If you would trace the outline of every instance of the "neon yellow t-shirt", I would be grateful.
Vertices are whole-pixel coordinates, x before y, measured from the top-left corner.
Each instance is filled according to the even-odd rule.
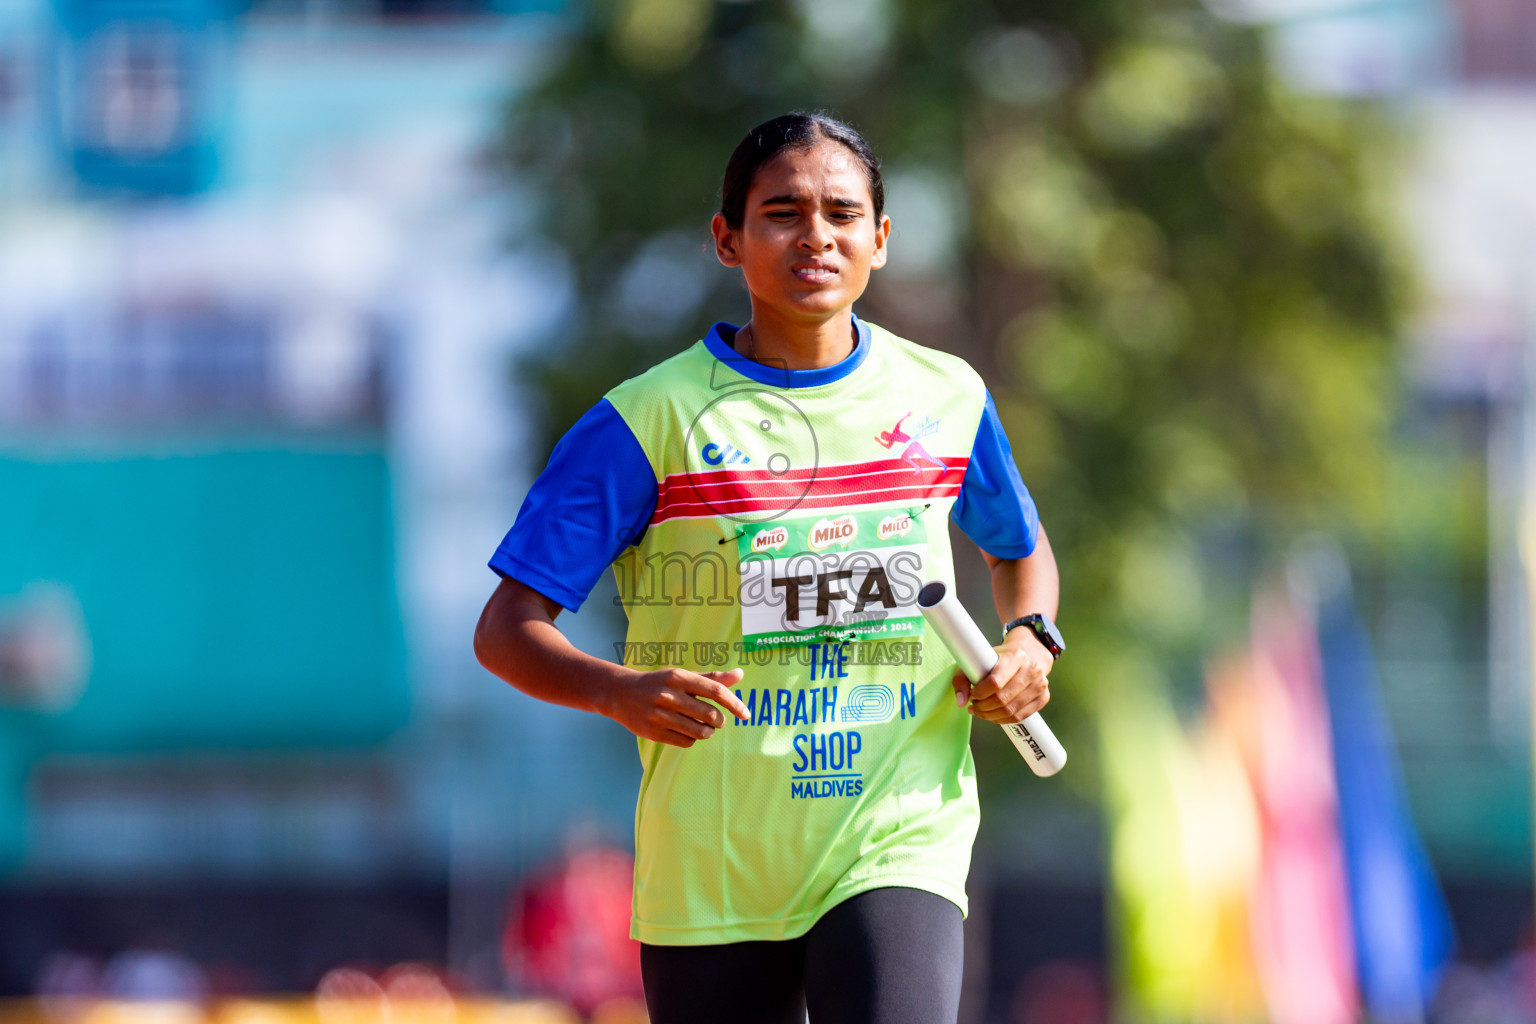
[[[966,910],[965,880],[979,815],[974,768],[968,745],[971,717],[953,702],[951,658],[915,609],[917,590],[929,579],[954,584],[946,522],[961,486],[987,399],[982,380],[965,362],[866,325],[868,349],[857,369],[827,383],[790,387],[792,374],[736,357],[716,334],[609,392],[607,398],[639,441],[657,481],[658,503],[644,536],[613,564],[628,619],[626,662],[637,669],[670,664],[701,671],[743,667],[738,693],[753,715],[686,749],[640,739],[643,774],[637,809],[633,937],[654,944],[704,944],[798,937],[834,904],[865,890],[888,886],[916,887],[942,895]]]

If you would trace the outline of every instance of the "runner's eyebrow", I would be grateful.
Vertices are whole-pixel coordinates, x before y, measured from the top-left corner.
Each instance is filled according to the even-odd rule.
[[[800,205],[810,202],[810,197],[797,193],[787,193],[770,197],[761,202],[759,206],[784,205]],[[861,201],[852,198],[842,197],[833,197],[828,200],[828,205],[841,208],[861,209],[864,205]]]

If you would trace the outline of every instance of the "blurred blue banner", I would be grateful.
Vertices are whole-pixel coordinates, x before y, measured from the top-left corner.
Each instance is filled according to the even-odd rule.
[[[199,192],[211,185],[215,173],[217,110],[222,90],[224,9],[220,0],[55,0],[62,37],[57,53],[55,102],[60,143],[80,185],[95,191],[180,195]]]
[[[1319,605],[1319,637],[1331,723],[1339,802],[1361,995],[1372,1019],[1387,1024],[1422,1021],[1455,941],[1449,914],[1408,808],[1391,728],[1384,711],[1372,647],[1345,585]]]

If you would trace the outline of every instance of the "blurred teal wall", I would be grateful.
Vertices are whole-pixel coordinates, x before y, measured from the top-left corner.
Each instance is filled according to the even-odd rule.
[[[125,752],[355,746],[380,743],[406,723],[409,705],[395,578],[389,471],[382,449],[372,442],[343,450],[298,450],[259,446],[171,454],[55,452],[0,453],[0,598],[36,580],[56,581],[73,589],[83,609],[94,665],[78,705],[57,715],[37,716],[30,738],[40,752]]]

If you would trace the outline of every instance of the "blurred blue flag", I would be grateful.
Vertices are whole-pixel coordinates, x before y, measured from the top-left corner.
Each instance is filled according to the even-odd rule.
[[[1392,733],[1383,708],[1371,645],[1346,584],[1321,602],[1318,609],[1320,646],[1332,731],[1340,820],[1345,856],[1361,995],[1372,1019],[1387,1024],[1422,1021],[1455,941],[1449,914],[1408,808]]]

